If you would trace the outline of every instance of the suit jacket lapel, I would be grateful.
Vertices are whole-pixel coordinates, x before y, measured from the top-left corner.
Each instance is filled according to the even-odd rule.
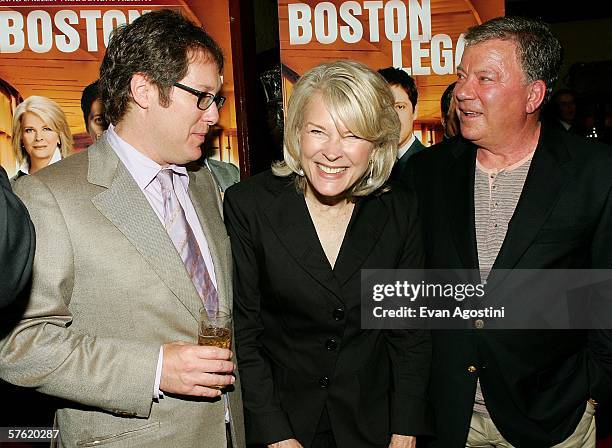
[[[503,244],[493,266],[493,269],[513,269],[532,242],[551,211],[564,185],[570,177],[563,165],[568,161],[570,157],[564,142],[555,138],[555,134],[549,134],[543,126],[539,143],[534,154],[521,196],[509,225]]]
[[[343,285],[352,277],[357,270],[361,269],[372,250],[377,243],[388,219],[388,210],[377,196],[360,198],[356,204],[343,241],[333,272],[339,284]]]
[[[221,202],[219,192],[214,180],[209,170],[201,167],[196,173],[190,172],[190,183],[189,194],[206,238],[213,262],[220,303],[231,309],[231,287],[230,283],[231,262],[227,248],[229,243],[227,233],[221,216],[220,207]]]
[[[341,300],[342,293],[316,234],[316,230],[309,213],[303,195],[294,188],[293,182],[289,181],[265,212],[272,229],[290,256],[294,258],[299,266],[303,269],[315,280]]]
[[[465,141],[463,146],[453,149],[453,157],[448,167],[447,175],[446,190],[448,221],[453,240],[462,263],[462,267],[466,269],[478,269],[478,260],[476,240],[474,209],[474,184],[476,153],[476,148]]]
[[[88,182],[107,188],[92,198],[92,203],[109,221],[113,223],[139,252],[164,283],[195,318],[198,319],[198,310],[203,305],[193,284],[187,275],[183,263],[166,231],[145,197],[132,177],[104,138],[88,150],[89,160]]]

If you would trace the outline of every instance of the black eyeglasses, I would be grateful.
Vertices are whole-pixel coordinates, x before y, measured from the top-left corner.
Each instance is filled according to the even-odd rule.
[[[174,83],[174,86],[179,88],[194,95],[198,97],[197,107],[202,110],[207,110],[215,102],[217,109],[221,109],[225,102],[226,98],[220,94],[214,95],[210,93],[197,90],[179,83]]]

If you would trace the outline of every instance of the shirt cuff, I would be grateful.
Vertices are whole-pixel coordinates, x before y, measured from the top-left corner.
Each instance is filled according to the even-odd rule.
[[[163,361],[163,346],[160,347],[156,372],[154,388],[153,397],[155,399],[163,398],[164,395],[160,388],[161,377]]]

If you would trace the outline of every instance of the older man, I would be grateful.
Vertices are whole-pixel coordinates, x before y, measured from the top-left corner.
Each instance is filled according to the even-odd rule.
[[[38,234],[31,296],[22,321],[0,346],[0,373],[7,381],[68,400],[55,414],[60,433],[60,446],[95,446],[109,443],[118,447],[219,447],[244,445],[240,391],[230,350],[196,345],[199,309],[204,306],[210,309],[231,305],[231,265],[229,243],[220,213],[220,196],[208,168],[188,172],[184,165],[201,157],[201,146],[211,126],[217,122],[224,99],[220,94],[223,57],[217,44],[200,28],[177,13],[165,10],[146,14],[113,34],[100,70],[100,87],[110,128],[88,151],[71,157],[35,176],[29,176],[17,185],[17,193],[28,206]]]
[[[545,24],[527,19],[507,17],[494,19],[470,30],[465,36],[466,48],[459,66],[454,96],[460,119],[461,136],[449,140],[435,149],[416,156],[405,177],[418,189],[423,220],[427,267],[480,269],[480,281],[492,280],[496,269],[612,268],[612,149],[542,125],[538,116],[561,67],[561,46]],[[470,331],[434,331],[431,390],[438,435],[432,446],[447,448],[472,447],[568,448],[595,447],[594,401],[607,402],[612,372],[612,334],[608,330],[576,331],[565,330],[487,331],[487,321],[479,320]]]

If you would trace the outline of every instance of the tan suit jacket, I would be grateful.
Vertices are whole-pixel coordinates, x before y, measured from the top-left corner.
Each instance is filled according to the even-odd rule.
[[[0,344],[0,374],[7,381],[69,400],[55,415],[61,438],[59,446],[150,447],[189,447],[222,448],[226,446],[223,401],[166,395],[157,401],[153,400],[155,374],[160,345],[176,339],[196,343],[198,311],[202,304],[178,254],[153,209],[106,140],[102,138],[87,151],[70,157],[18,182],[14,188],[28,208],[37,231],[37,247],[30,300],[21,322]],[[204,168],[190,174],[189,193],[210,247],[221,302],[231,306],[231,258],[229,241],[220,213],[220,198],[209,171]],[[229,393],[233,444],[239,448],[244,446],[242,409],[238,380],[233,392]]]

